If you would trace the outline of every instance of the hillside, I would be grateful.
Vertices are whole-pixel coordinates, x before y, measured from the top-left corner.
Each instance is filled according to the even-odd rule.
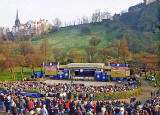
[[[127,39],[127,43],[128,41],[130,51],[134,53],[136,53],[145,51],[149,52],[151,47],[155,49],[155,53],[158,53],[159,49],[159,31],[158,27],[159,23],[159,8],[160,4],[158,0],[155,2],[148,5],[142,4],[140,4],[136,5],[129,8],[128,12],[122,13],[121,15],[119,14],[114,15],[112,20],[109,19],[98,22],[73,26],[65,27],[59,29],[58,31],[50,33],[47,36],[48,40],[51,45],[52,48],[56,47],[61,49],[65,52],[69,50],[69,48],[73,47],[79,49],[79,50],[83,49],[89,45],[89,40],[94,36],[101,39],[101,40],[100,44],[98,44],[97,48],[105,48],[115,40],[120,40],[124,35]],[[40,45],[43,39],[39,38],[35,40],[32,40],[32,44],[36,45]],[[88,28],[90,32],[82,34],[82,30],[83,26]]]
[[[88,26],[91,32],[90,34],[85,35],[81,35],[80,30],[81,26],[74,27],[68,28],[62,28],[58,31],[54,33],[47,35],[48,40],[51,45],[52,49],[53,47],[57,47],[66,50],[71,47],[78,48],[83,48],[89,44],[89,39],[90,41],[91,37],[95,36],[101,39],[102,42],[98,45],[99,48],[103,48],[105,47],[115,39],[112,38],[115,38],[116,40],[117,31],[112,32],[110,33],[106,33],[105,26],[103,25],[91,25],[91,24]],[[43,39],[38,40],[33,41],[31,42],[35,45],[40,45]]]

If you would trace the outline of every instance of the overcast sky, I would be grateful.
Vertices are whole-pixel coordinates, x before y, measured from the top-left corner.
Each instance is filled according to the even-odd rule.
[[[118,13],[125,10],[126,11],[129,7],[139,3],[141,3],[144,1],[142,0],[0,0],[0,15],[1,13],[0,20],[0,27],[2,26],[6,27],[10,27],[15,24],[14,23],[16,16],[16,11],[18,8],[19,14],[19,18],[22,24],[29,20],[33,20],[33,21],[41,19],[45,19],[49,20],[50,23],[52,23],[52,20],[57,17],[61,19],[63,22],[73,20],[80,17],[85,16],[91,16],[91,15],[96,9],[100,9],[102,11],[107,11],[111,13],[111,14]]]

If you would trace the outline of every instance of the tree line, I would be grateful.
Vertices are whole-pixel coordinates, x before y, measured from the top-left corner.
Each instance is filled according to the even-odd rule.
[[[142,53],[133,54],[133,53],[129,51],[128,44],[125,37],[124,35],[121,40],[117,40],[113,41],[110,45],[102,49],[98,47],[98,43],[102,42],[100,38],[94,37],[92,37],[89,41],[89,45],[84,48],[81,50],[72,47],[67,51],[69,52],[65,52],[61,49],[57,47],[54,47],[52,51],[51,46],[48,41],[47,38],[44,38],[40,46],[34,46],[28,41],[15,42],[7,40],[6,41],[0,40],[0,70],[1,72],[7,70],[9,70],[11,74],[11,78],[15,80],[15,68],[20,66],[21,70],[21,75],[23,80],[23,77],[24,67],[28,67],[32,69],[32,75],[34,72],[34,68],[37,67],[43,67],[43,63],[46,62],[59,62],[60,64],[77,63],[107,63],[105,64],[112,63],[127,63],[132,65],[134,69],[138,67],[139,68],[144,68],[146,72],[147,71],[158,71],[160,62],[160,57],[157,55],[149,53],[144,52]]]

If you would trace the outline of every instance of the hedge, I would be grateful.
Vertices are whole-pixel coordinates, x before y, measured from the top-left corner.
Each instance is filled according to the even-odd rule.
[[[40,90],[32,89],[25,89],[22,91],[26,92],[39,93],[40,93]]]
[[[97,101],[100,100],[104,101],[102,100],[108,100],[123,99],[127,99],[131,97],[132,96],[138,96],[141,92],[141,87],[140,87],[135,90],[131,91],[117,92],[109,92],[105,93],[101,92],[99,93],[94,93],[95,97],[96,102]],[[75,91],[73,94],[72,92],[72,96],[71,99],[74,99],[74,97],[77,93],[79,95],[83,93],[80,92],[76,93]],[[89,100],[90,98],[90,93],[88,93],[88,98],[85,100]],[[84,93],[87,94],[87,93],[88,92]]]
[[[0,90],[7,90],[7,88],[5,87],[0,87]]]
[[[94,93],[95,97],[95,99],[96,101],[101,100],[101,101],[105,100],[109,100],[122,99],[127,99],[131,97],[132,96],[138,96],[141,92],[141,87],[139,87],[135,90],[129,91],[115,92],[110,92],[104,93],[102,92],[98,93]],[[40,91],[35,89],[24,89],[25,92],[31,92],[40,93]],[[74,98],[77,93],[79,97],[80,94],[82,94],[82,92],[72,92],[71,98],[72,100],[76,98]],[[88,98],[85,100],[90,100],[90,93],[86,92],[83,93],[88,94]],[[45,94],[44,90],[42,93],[41,91],[41,94]]]

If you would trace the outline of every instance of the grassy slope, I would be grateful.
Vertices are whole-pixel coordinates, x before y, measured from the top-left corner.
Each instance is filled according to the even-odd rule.
[[[78,49],[82,49],[89,44],[89,40],[94,36],[99,38],[101,39],[101,43],[98,46],[98,48],[103,48],[107,46],[108,44],[114,40],[117,33],[117,31],[115,31],[111,33],[106,33],[106,30],[104,26],[102,25],[89,25],[89,27],[91,31],[91,33],[87,35],[81,35],[80,32],[80,27],[66,28],[62,28],[57,32],[50,34],[47,36],[48,40],[51,45],[52,48],[57,47],[62,49],[66,51],[71,47],[74,47]],[[40,45],[42,43],[42,39],[38,40],[32,41],[32,44],[35,45]]]
[[[141,51],[146,50],[146,46],[151,45],[147,43],[149,43],[149,40],[151,37],[154,43],[158,47],[159,44],[156,42],[159,40],[159,36],[156,31],[156,34],[152,35],[153,29],[155,32],[153,25],[156,27],[159,21],[158,17],[159,13],[157,9],[158,7],[159,9],[159,1],[158,1],[146,6],[140,5],[140,4],[135,6],[134,11],[129,12],[122,15],[116,19],[118,21],[113,22],[109,27],[105,27],[105,24],[100,25],[102,24],[97,25],[89,24],[89,26],[91,33],[88,35],[81,35],[80,33],[80,29],[82,25],[80,25],[73,27],[62,28],[57,32],[49,34],[47,37],[50,43],[52,48],[56,47],[60,48],[65,51],[69,51],[67,50],[71,47],[74,47],[78,49],[82,49],[89,44],[89,39],[94,36],[100,38],[101,42],[98,46],[98,48],[103,48],[116,39],[122,39],[115,36],[122,36],[124,33],[123,28],[125,31],[129,27],[130,27],[132,34],[130,33],[132,35],[132,39],[136,39],[141,41],[142,45]],[[40,45],[43,39],[39,39],[31,42],[35,45]],[[108,34],[105,30],[109,30]],[[144,33],[148,35],[143,36]],[[133,29],[132,26],[136,26]],[[132,44],[133,42],[134,41],[130,41]],[[151,16],[149,15],[147,14],[151,14]],[[128,38],[128,43],[129,41],[129,39]],[[133,35],[135,34],[136,36]]]
[[[11,79],[11,73],[7,71],[3,73],[0,73],[0,81],[4,81],[7,80],[11,81],[14,79]],[[30,68],[25,67],[24,70],[24,78],[30,78],[32,74],[32,72]],[[21,72],[20,74],[21,68],[18,67],[14,69],[15,73],[16,80],[21,80]],[[35,68],[34,70],[36,71],[34,72],[41,71],[41,68]]]
[[[0,76],[0,81],[6,81],[4,80],[11,81],[14,79],[11,79],[11,73],[1,73]],[[14,80],[21,80],[21,73],[19,72],[15,72],[15,75],[16,79]],[[32,73],[30,72],[24,72],[24,78],[30,78]]]

